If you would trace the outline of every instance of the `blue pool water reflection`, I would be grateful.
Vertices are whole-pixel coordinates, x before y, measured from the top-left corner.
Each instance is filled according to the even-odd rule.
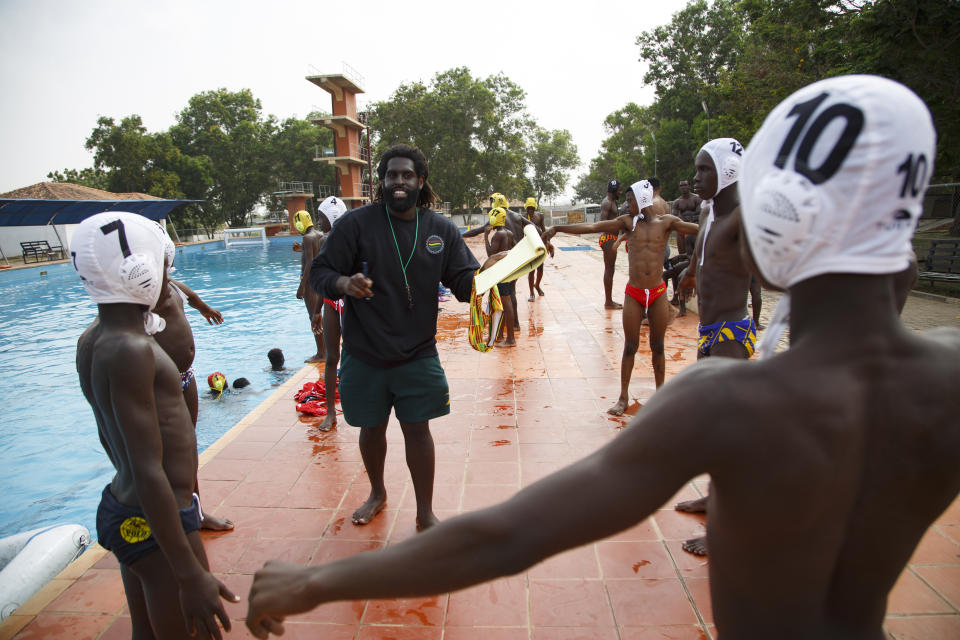
[[[114,472],[100,445],[93,416],[79,388],[75,366],[76,340],[96,315],[96,307],[84,291],[74,270],[67,263],[0,273],[0,426],[0,537],[54,523],[79,523],[88,527],[95,538],[94,516],[100,492]],[[209,326],[199,313],[188,307],[186,312],[193,328],[197,347],[195,367],[201,392],[197,441],[201,452],[266,398],[291,373],[299,369],[315,348],[303,302],[295,298],[300,269],[300,254],[291,251],[292,238],[271,240],[271,245],[236,245],[224,250],[222,242],[188,248],[177,254],[175,278],[183,281],[225,317],[224,325]],[[205,394],[207,374],[222,370],[231,384],[236,377],[247,377],[252,386],[216,399]],[[266,353],[271,348],[280,347],[286,356],[287,374],[271,373]]]

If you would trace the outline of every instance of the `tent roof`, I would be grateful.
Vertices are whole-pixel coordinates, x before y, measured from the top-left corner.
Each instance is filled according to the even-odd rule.
[[[41,226],[51,224],[76,224],[95,214],[110,211],[123,211],[137,213],[154,220],[168,217],[170,211],[183,204],[197,201],[191,200],[53,200],[30,199],[0,199],[0,226]]]
[[[75,224],[97,213],[109,211],[125,211],[140,214],[154,220],[166,218],[171,210],[182,204],[199,201],[193,200],[167,200],[140,193],[114,193],[70,183],[42,182],[0,195],[0,226],[39,226],[51,224]]]

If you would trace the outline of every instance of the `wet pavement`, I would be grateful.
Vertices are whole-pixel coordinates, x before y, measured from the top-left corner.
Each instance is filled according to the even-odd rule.
[[[547,264],[542,285],[546,295],[528,303],[526,279],[517,282],[521,327],[515,348],[498,348],[484,355],[472,350],[467,341],[468,308],[452,299],[443,303],[437,332],[442,362],[450,384],[452,414],[431,423],[438,453],[434,505],[440,519],[503,501],[521,488],[614,439],[630,417],[614,418],[604,411],[617,400],[622,337],[620,312],[603,309],[600,252],[591,249],[559,252]],[[347,639],[514,640],[631,640],[716,638],[709,599],[707,561],[681,551],[682,540],[704,533],[704,517],[672,510],[675,501],[704,495],[707,477],[693,481],[645,522],[615,536],[553,557],[524,573],[451,594],[428,598],[332,603],[288,620],[286,637]],[[201,455],[200,483],[204,507],[237,523],[232,533],[203,533],[212,570],[244,600],[227,607],[235,628],[226,638],[251,638],[242,622],[252,575],[268,558],[313,565],[396,543],[414,535],[415,507],[398,424],[388,430],[387,507],[371,524],[360,528],[349,523],[351,512],[365,500],[369,489],[356,443],[357,432],[342,421],[327,435],[314,429],[321,419],[297,415],[292,395],[304,382],[317,380],[318,370],[307,366]],[[118,568],[113,556],[96,545],[0,626],[0,638],[130,638],[130,625]],[[886,626],[890,639],[960,638],[960,500],[929,529],[890,597]],[[666,334],[666,380],[695,360],[696,314],[674,319]],[[960,323],[960,305],[911,296],[903,315],[911,328]],[[635,413],[655,390],[645,327],[631,385],[631,413]],[[626,256],[619,256],[613,298],[620,300],[626,280]],[[557,245],[596,247],[596,239],[560,237]],[[771,314],[777,294],[764,293],[763,320]],[[482,242],[470,243],[475,252],[482,252]]]

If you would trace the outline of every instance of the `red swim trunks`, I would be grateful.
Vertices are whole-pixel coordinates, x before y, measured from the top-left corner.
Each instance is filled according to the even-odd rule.
[[[640,289],[627,284],[625,290],[625,294],[628,295],[644,306],[644,310],[649,310],[651,304],[665,292],[667,287],[665,282],[661,282],[658,286],[653,289]]]
[[[602,248],[605,243],[606,243],[612,240],[616,240],[617,236],[615,234],[605,233],[601,233],[599,240],[599,244]]]
[[[324,297],[324,302],[328,304],[335,310],[342,315],[344,306],[344,302],[342,298],[335,301]]]

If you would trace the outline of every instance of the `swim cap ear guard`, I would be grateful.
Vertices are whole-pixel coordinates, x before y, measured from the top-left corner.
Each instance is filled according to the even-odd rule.
[[[509,203],[506,197],[502,193],[496,192],[491,195],[491,206],[495,208],[499,207],[505,209],[509,208]]]
[[[147,308],[144,318],[146,331],[150,334],[164,330],[165,320],[149,312],[158,301],[163,283],[165,259],[165,236],[157,224],[141,215],[127,212],[106,212],[91,216],[79,224],[70,241],[74,267],[81,278],[88,294],[98,304],[122,303],[142,305]]]
[[[207,377],[208,385],[211,391],[215,391],[218,392],[218,397],[221,395],[226,387],[226,377],[220,372],[214,372]]]
[[[313,226],[312,218],[308,212],[301,210],[294,215],[294,226],[301,235],[305,234],[310,227]]]

